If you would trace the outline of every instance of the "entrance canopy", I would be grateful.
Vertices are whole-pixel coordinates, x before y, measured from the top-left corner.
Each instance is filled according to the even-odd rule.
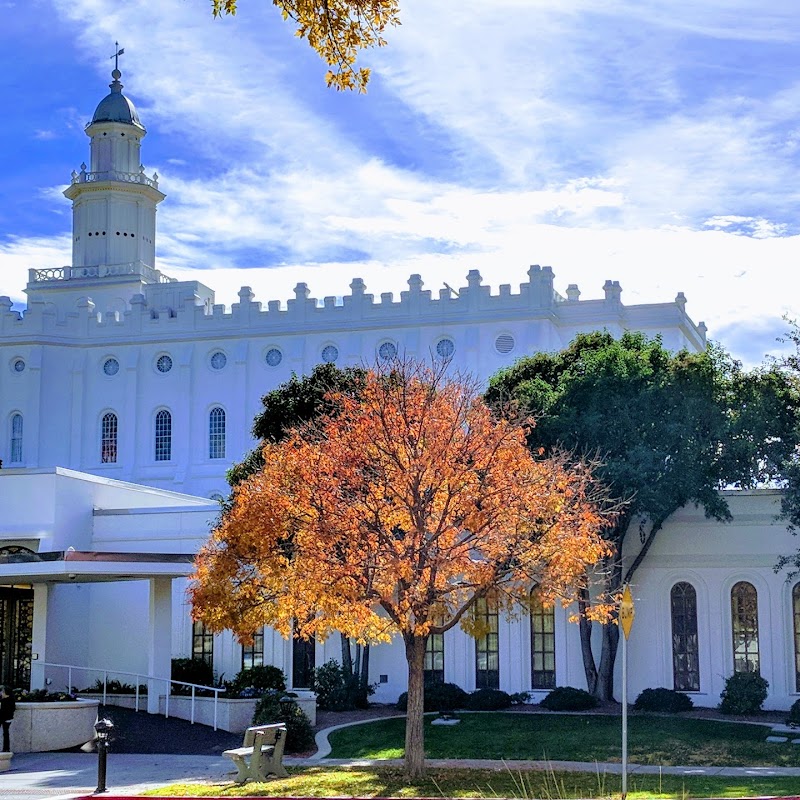
[[[80,551],[70,549],[65,551],[33,552],[20,552],[0,555],[0,584],[65,583],[82,583],[188,577],[192,572],[194,555],[186,553],[159,553]]]

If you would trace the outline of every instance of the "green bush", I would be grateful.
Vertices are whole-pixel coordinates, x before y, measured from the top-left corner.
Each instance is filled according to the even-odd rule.
[[[315,738],[312,726],[309,719],[294,700],[285,711],[281,706],[281,699],[286,695],[283,691],[273,690],[267,690],[256,705],[252,723],[258,725],[280,723],[285,723],[287,731],[286,751],[292,753],[306,752],[313,749],[315,744]]]
[[[595,708],[598,704],[598,699],[585,690],[572,687],[556,687],[541,701],[540,705],[545,708],[552,711],[580,711]]]
[[[726,680],[725,687],[721,695],[720,711],[725,714],[750,714],[760,711],[768,693],[768,681],[755,672],[735,673]]]
[[[455,684],[438,681],[430,681],[425,683],[424,690],[424,711],[431,711],[448,712],[453,710],[467,708],[468,694],[462,688]],[[397,703],[398,710],[407,711],[407,691],[399,696]]]
[[[368,697],[376,691],[374,685],[362,686],[357,675],[347,675],[340,663],[333,658],[314,671],[314,679],[313,686],[317,699],[318,708],[325,710],[339,711],[350,710],[357,708],[367,708],[369,704]]]
[[[136,686],[131,684],[125,683],[115,679],[111,679],[106,682],[106,694],[136,694]],[[102,679],[97,679],[92,686],[86,688],[80,691],[84,693],[102,694],[104,688]],[[147,694],[147,688],[146,684],[139,684],[139,694]]]
[[[174,680],[208,686],[214,685],[214,677],[211,665],[202,659],[186,658],[173,658],[171,664],[171,677]]]
[[[792,726],[800,726],[800,698],[793,703],[790,709],[786,724]]]
[[[16,701],[26,703],[41,703],[71,701],[77,701],[77,697],[73,693],[59,692],[51,692],[44,689],[39,689],[30,691],[22,690],[15,690],[14,693]]]
[[[637,698],[633,707],[637,710],[656,712],[667,712],[674,713],[687,711],[693,709],[693,702],[689,696],[682,692],[660,687],[654,689],[649,688],[642,691]]]
[[[511,706],[512,702],[512,696],[501,690],[487,688],[483,688],[470,693],[467,698],[466,704],[466,708],[470,710],[481,711],[489,711],[505,709]]]
[[[284,673],[277,667],[270,665],[262,665],[243,669],[236,675],[232,681],[225,683],[226,691],[225,697],[234,698],[259,697],[267,690],[285,691],[286,685]]]
[[[173,680],[207,686],[215,686],[215,680],[212,666],[202,659],[184,658],[173,658],[171,664],[171,676]],[[178,684],[171,684],[171,694],[182,695],[191,694],[191,687]],[[205,690],[196,690],[197,696],[205,696],[212,693]]]

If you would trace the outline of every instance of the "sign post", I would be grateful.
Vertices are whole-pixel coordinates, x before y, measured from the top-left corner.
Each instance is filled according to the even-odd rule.
[[[627,795],[628,741],[627,718],[627,642],[635,615],[635,611],[630,586],[626,584],[620,601],[618,613],[619,623],[623,631],[622,648],[622,781],[621,794],[622,800],[626,800]]]

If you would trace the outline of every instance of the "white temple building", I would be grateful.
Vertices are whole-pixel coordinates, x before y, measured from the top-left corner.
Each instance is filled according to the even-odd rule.
[[[245,650],[228,633],[213,637],[191,621],[184,593],[193,555],[208,534],[226,490],[225,471],[255,445],[249,430],[266,392],[323,361],[345,366],[405,355],[445,359],[483,380],[521,355],[564,348],[577,333],[601,329],[660,334],[667,348],[697,351],[705,347],[705,326],[688,318],[683,295],[659,304],[625,306],[618,281],[605,280],[600,297],[586,300],[573,283],[560,295],[550,267],[531,266],[518,287],[485,285],[478,271],[468,270],[464,286],[431,292],[415,274],[397,299],[390,292],[375,299],[357,277],[342,298],[315,299],[301,282],[290,299],[258,302],[246,285],[230,310],[215,303],[214,291],[198,281],[175,281],[158,271],[156,260],[156,211],[164,197],[157,178],[141,167],[141,148],[146,132],[115,71],[110,88],[86,128],[91,153],[64,193],[73,203],[73,248],[71,265],[30,271],[25,312],[14,311],[9,296],[0,297],[0,600],[0,681],[17,685],[65,682],[61,664],[168,676],[170,657],[194,654],[212,661],[216,672],[230,678],[245,664],[275,663],[295,687],[308,686],[309,668],[339,654],[337,641],[309,646],[285,641],[268,631]],[[770,683],[769,708],[787,708],[800,694],[800,589],[772,571],[778,556],[795,548],[790,535],[775,519],[779,495],[766,491],[731,495],[733,522],[725,525],[705,519],[701,511],[686,508],[669,520],[637,575],[635,624],[630,643],[632,697],[645,687],[666,686],[689,690],[697,705],[716,705],[725,678],[735,670],[758,668]],[[430,645],[429,669],[466,689],[494,685],[511,692],[532,690],[539,697],[554,685],[585,686],[577,626],[568,622],[571,610],[557,608],[530,619],[496,620],[496,631],[479,643],[456,629]],[[378,701],[392,701],[405,689],[405,665],[394,645],[374,648],[370,666]],[[86,673],[71,682],[81,687],[97,678]]]

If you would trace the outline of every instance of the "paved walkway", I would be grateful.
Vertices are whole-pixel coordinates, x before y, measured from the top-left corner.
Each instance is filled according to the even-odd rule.
[[[14,756],[11,770],[0,775],[0,800],[54,800],[58,798],[73,798],[91,794],[97,786],[97,754],[82,752],[18,754]],[[108,756],[107,786],[111,795],[136,795],[148,790],[175,783],[196,782],[229,782],[235,772],[229,759],[216,755],[112,753]],[[465,767],[500,770],[549,769],[620,774],[620,763],[591,763],[562,761],[428,760],[431,767]],[[758,767],[667,767],[629,764],[629,774],[663,774],[697,776],[759,777],[773,776],[800,777],[800,768]],[[287,757],[283,762],[289,766],[401,766],[402,760],[342,760],[324,758],[330,751],[326,734],[345,725],[328,727],[317,734],[318,752],[309,758]]]

